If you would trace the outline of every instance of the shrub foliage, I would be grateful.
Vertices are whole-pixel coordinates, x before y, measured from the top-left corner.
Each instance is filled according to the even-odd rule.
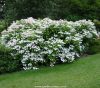
[[[77,21],[75,22],[64,20],[52,20],[48,18],[41,19],[37,19],[29,18],[27,19],[23,19],[12,23],[8,28],[8,29],[2,32],[1,41],[2,44],[7,47],[12,49],[14,51],[12,52],[11,53],[12,57],[13,57],[16,59],[21,59],[21,62],[23,66],[23,69],[27,70],[28,69],[38,69],[35,67],[37,67],[44,64],[47,65],[53,66],[57,63],[63,63],[67,62],[68,63],[73,61],[77,58],[81,56],[82,54],[86,52],[92,39],[96,39],[98,36],[98,34],[95,28],[94,23],[89,20],[88,21],[84,20]],[[15,58],[19,56],[21,58]]]
[[[4,45],[0,45],[0,74],[8,72],[12,72],[16,71],[21,70],[21,64],[20,59],[17,59],[17,56],[15,60],[14,58],[11,54],[12,50],[8,48],[7,49]]]

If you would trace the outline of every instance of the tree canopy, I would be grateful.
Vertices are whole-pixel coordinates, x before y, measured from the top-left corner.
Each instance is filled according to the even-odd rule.
[[[14,20],[23,18],[32,17],[37,18],[41,18],[48,17],[52,19],[63,19],[74,20],[85,19],[83,18],[88,19],[100,19],[100,0],[6,0],[5,5],[6,3],[4,11],[4,17],[7,19]]]

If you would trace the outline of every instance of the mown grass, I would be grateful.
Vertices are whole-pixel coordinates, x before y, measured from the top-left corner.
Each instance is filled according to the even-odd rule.
[[[83,58],[74,62],[70,64],[66,64],[58,65],[54,67],[48,67],[44,68],[34,71],[32,70],[28,71],[24,71],[13,73],[8,74],[0,75],[0,88],[100,88],[100,54],[95,54],[97,55],[92,55],[87,57],[83,57]]]

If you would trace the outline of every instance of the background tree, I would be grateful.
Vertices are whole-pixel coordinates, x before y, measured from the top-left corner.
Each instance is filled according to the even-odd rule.
[[[5,3],[5,0],[0,0],[0,19],[3,18],[3,11]]]
[[[64,19],[71,20],[88,19],[100,19],[100,0],[6,0],[5,4],[7,5],[5,5],[4,16],[5,18],[10,20],[10,21],[19,19],[24,18],[30,17],[39,18],[49,17],[53,19]]]

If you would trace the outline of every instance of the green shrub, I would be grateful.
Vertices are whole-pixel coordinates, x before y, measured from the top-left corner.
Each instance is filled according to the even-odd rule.
[[[98,20],[94,20],[94,22],[98,32],[100,32],[100,21]]]
[[[11,50],[7,48],[6,48],[2,45],[0,45],[0,74],[8,72],[12,72],[20,70],[21,66],[20,68],[21,64],[20,66],[20,60],[19,59],[15,59],[13,58],[15,57],[11,56],[10,52],[11,54]]]
[[[93,54],[100,53],[100,39],[94,39],[96,40],[93,39],[90,43],[89,49],[88,50],[88,54]]]
[[[82,17],[78,15],[74,14],[69,14],[71,15],[67,15],[65,19],[69,20],[69,21],[73,20],[71,21],[75,21],[81,19],[82,19]]]
[[[5,28],[6,30],[6,22],[4,20],[0,20],[0,34]]]

